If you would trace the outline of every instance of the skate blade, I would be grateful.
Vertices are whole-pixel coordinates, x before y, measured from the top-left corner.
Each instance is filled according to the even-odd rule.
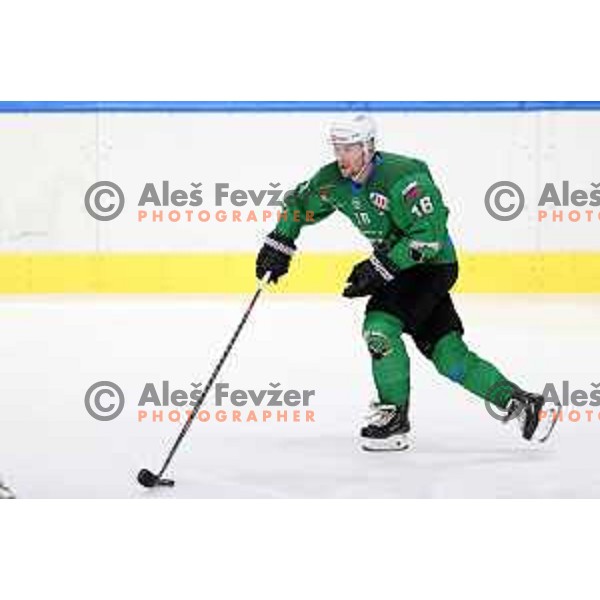
[[[548,414],[539,423],[532,440],[538,443],[544,443],[548,440],[555,428],[560,416],[562,409],[562,405],[558,407],[553,406],[553,408],[547,411]]]
[[[410,449],[413,445],[412,440],[405,434],[401,434],[383,439],[360,437],[360,444],[362,449],[368,452],[383,452],[404,451]]]

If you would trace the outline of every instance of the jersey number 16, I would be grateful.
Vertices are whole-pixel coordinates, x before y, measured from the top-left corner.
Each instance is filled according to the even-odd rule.
[[[429,214],[433,212],[434,208],[433,204],[429,196],[425,196],[412,206],[411,213],[415,213],[417,217],[421,217],[424,215]]]

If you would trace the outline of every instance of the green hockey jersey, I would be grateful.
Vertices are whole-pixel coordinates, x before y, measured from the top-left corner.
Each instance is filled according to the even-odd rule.
[[[374,159],[374,167],[368,180],[361,185],[343,177],[335,161],[321,168],[313,178],[298,185],[285,201],[285,210],[276,227],[275,232],[295,241],[302,228],[319,222],[337,210],[344,214],[379,250],[383,250],[399,269],[409,268],[419,263],[447,263],[456,261],[456,254],[447,229],[448,210],[426,164],[416,159],[384,152],[376,152]]]

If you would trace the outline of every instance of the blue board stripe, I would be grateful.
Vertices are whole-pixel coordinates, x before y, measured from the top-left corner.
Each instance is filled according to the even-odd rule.
[[[58,112],[331,112],[354,111],[383,112],[484,112],[574,110],[600,110],[600,101],[5,101],[0,103],[0,113]]]

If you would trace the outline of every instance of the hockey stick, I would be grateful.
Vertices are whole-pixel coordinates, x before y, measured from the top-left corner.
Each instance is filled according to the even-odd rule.
[[[161,468],[158,474],[153,473],[147,469],[141,469],[138,474],[137,481],[143,486],[149,488],[157,486],[166,486],[171,487],[175,483],[173,479],[164,479],[163,475],[170,464],[178,448],[191,426],[210,390],[250,315],[261,293],[264,289],[270,277],[270,272],[267,272],[259,283],[257,288],[241,320],[224,352],[216,366],[197,403],[186,421]]]

